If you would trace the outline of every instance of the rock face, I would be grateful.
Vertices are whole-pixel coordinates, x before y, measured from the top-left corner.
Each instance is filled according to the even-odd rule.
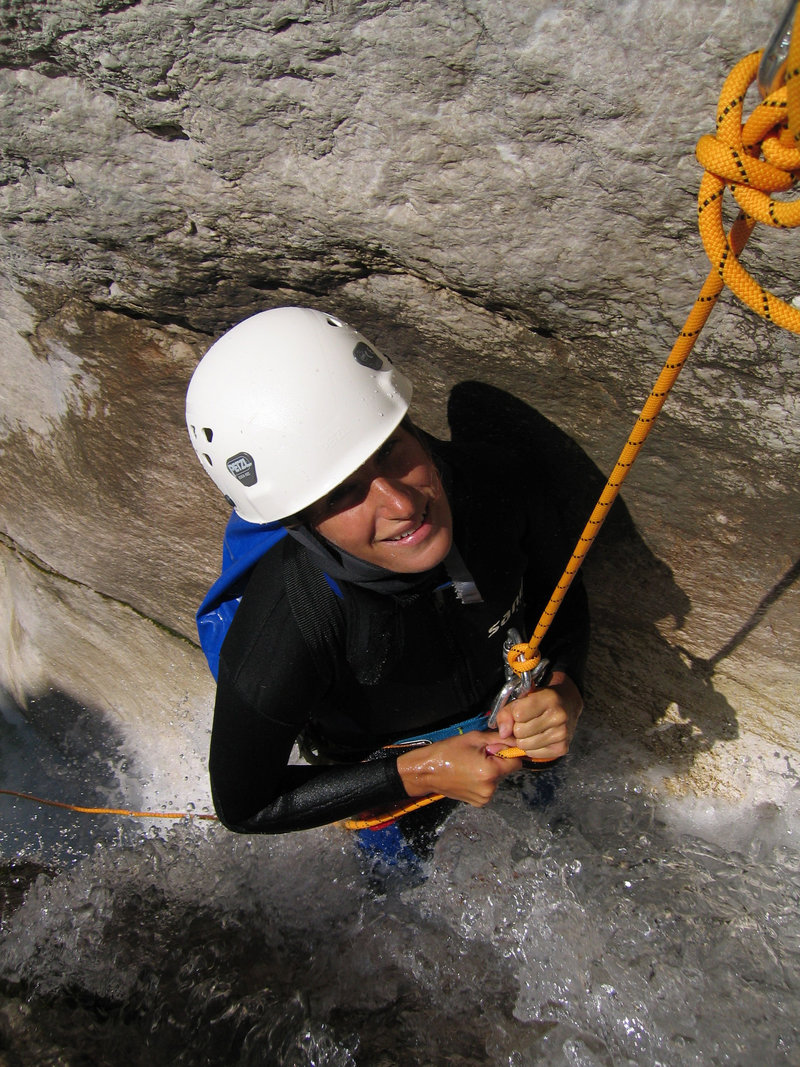
[[[200,776],[213,687],[194,643],[193,609],[214,574],[226,509],[196,463],[183,425],[183,394],[192,369],[212,337],[251,312],[286,303],[310,304],[349,318],[402,366],[416,383],[415,415],[426,428],[446,433],[446,399],[456,384],[475,378],[527,404],[525,412],[491,390],[467,393],[475,423],[496,434],[498,410],[529,424],[531,492],[542,469],[562,485],[570,535],[577,536],[708,270],[696,231],[697,137],[713,129],[721,82],[737,58],[767,43],[783,4],[649,0],[620,4],[443,0],[439,3],[207,0],[10,2],[0,15],[3,136],[0,230],[5,268],[0,305],[2,480],[2,685],[24,709],[54,690],[109,717],[167,782],[182,751]],[[587,720],[618,751],[624,739],[637,767],[657,767],[679,788],[747,788],[740,758],[800,749],[797,721],[798,341],[723,296],[586,567],[595,623]],[[788,300],[800,290],[795,233],[757,232],[745,256],[761,281]]]

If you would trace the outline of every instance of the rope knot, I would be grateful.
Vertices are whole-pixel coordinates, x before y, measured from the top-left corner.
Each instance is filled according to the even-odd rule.
[[[762,316],[800,334],[800,310],[764,289],[739,262],[738,254],[756,221],[778,228],[792,228],[800,225],[800,201],[776,200],[772,194],[787,192],[793,188],[800,174],[800,155],[795,134],[789,128],[786,85],[781,86],[754,109],[747,121],[743,123],[744,100],[749,87],[757,77],[762,52],[754,52],[739,61],[726,79],[719,98],[716,134],[701,136],[695,153],[704,170],[698,197],[698,215],[700,234],[709,259],[723,281],[741,301]],[[730,189],[742,213],[730,234],[726,234],[723,219],[723,197],[726,188]]]
[[[507,662],[516,674],[520,676],[527,671],[531,671],[537,667],[541,660],[541,654],[538,649],[527,643],[522,643],[511,646],[507,654]]]

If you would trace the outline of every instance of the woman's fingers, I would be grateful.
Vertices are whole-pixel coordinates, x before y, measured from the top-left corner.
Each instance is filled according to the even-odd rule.
[[[549,687],[531,692],[506,706],[498,716],[498,732],[511,745],[515,745],[534,758],[554,759],[567,754],[582,708],[582,698],[577,688],[567,676],[560,672],[551,679]]]
[[[463,735],[459,735],[402,754],[398,759],[397,767],[409,796],[421,796],[436,793],[477,806],[483,806],[491,799],[501,779],[521,766],[521,759],[506,760],[492,754],[490,747],[508,747],[497,732],[474,731]]]

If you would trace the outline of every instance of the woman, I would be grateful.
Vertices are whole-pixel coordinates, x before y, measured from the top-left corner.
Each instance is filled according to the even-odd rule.
[[[522,767],[522,760],[497,755],[513,745],[537,760],[555,760],[567,752],[582,705],[580,686],[588,634],[585,600],[579,584],[570,591],[541,647],[551,666],[547,684],[503,708],[494,730],[470,730],[418,747],[387,747],[414,736],[452,726],[486,711],[503,680],[502,646],[508,626],[530,633],[569,555],[559,541],[556,515],[548,502],[518,492],[500,457],[433,439],[415,428],[406,415],[412,386],[365,338],[332,316],[308,309],[280,308],[248,318],[215,343],[197,367],[187,394],[187,425],[200,461],[245,523],[281,523],[289,532],[253,568],[221,650],[210,759],[212,794],[221,822],[234,831],[274,833],[313,827],[372,809],[392,808],[433,793],[481,807],[490,800],[502,778]],[[305,754],[315,749],[313,765],[289,765],[296,740]],[[309,646],[309,627],[326,632],[321,648]]]

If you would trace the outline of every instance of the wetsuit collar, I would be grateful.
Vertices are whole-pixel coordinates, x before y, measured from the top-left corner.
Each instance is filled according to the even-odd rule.
[[[434,581],[440,571],[440,566],[424,572],[409,574],[400,574],[359,559],[334,545],[312,529],[303,525],[289,528],[288,533],[314,556],[325,572],[337,582],[344,581],[385,594],[400,594],[420,590]]]

